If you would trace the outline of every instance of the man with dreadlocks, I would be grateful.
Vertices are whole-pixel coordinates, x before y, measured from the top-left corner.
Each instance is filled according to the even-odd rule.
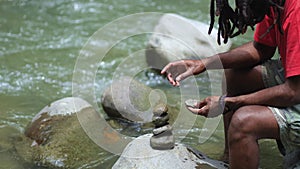
[[[284,167],[289,168],[298,168],[300,161],[300,0],[236,0],[236,8],[234,11],[229,5],[227,0],[216,0],[216,12],[214,0],[212,0],[211,7],[211,15],[212,19],[211,30],[214,20],[215,15],[219,17],[219,27],[218,36],[222,36],[225,42],[229,38],[246,32],[248,26],[253,27],[257,23],[254,37],[254,41],[247,43],[228,52],[222,53],[200,60],[185,60],[172,62],[165,66],[161,73],[166,74],[170,83],[175,86],[179,86],[181,81],[189,76],[199,74],[203,72],[207,69],[225,69],[226,85],[223,96],[210,96],[199,102],[194,106],[187,107],[190,111],[196,114],[208,117],[213,116],[209,113],[219,111],[219,114],[223,113],[225,137],[225,149],[224,154],[227,155],[231,169],[240,169],[245,168],[250,169],[259,167],[259,151],[258,140],[266,138],[272,139],[276,139],[281,152],[284,156]],[[271,60],[277,48],[280,55],[280,60]],[[222,66],[217,64],[221,60]],[[236,28],[237,32],[233,33]]]

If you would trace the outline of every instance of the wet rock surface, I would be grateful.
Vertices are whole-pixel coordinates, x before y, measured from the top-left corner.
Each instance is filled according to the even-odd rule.
[[[76,113],[81,111],[87,108],[91,108],[92,109],[91,105],[85,101],[79,98],[75,98],[69,97],[68,98],[64,98],[54,102],[49,105],[45,107],[33,118],[32,122],[28,126],[25,132],[25,135],[33,140],[39,145],[43,145],[47,143],[49,138],[50,138],[51,134],[53,134],[53,125],[61,123],[66,120],[71,116],[76,115]]]
[[[77,113],[84,113],[84,115],[93,118],[98,118],[98,113],[85,101],[79,98],[65,98],[54,102],[47,106],[39,112],[28,126],[25,132],[25,136],[20,139],[20,141],[15,142],[15,148],[22,159],[27,162],[30,163],[34,162],[37,166],[48,168],[79,168],[92,166],[101,163],[102,156],[108,155],[109,153],[103,150],[88,137],[80,124],[77,117]]]
[[[151,169],[155,168],[160,169],[180,169],[184,168],[191,169],[195,168],[218,169],[227,169],[228,165],[220,161],[215,160],[211,159],[202,153],[194,149],[187,147],[182,144],[175,144],[174,149],[164,150],[156,150],[151,147],[149,143],[152,136],[152,134],[148,134],[139,137],[134,140],[130,143],[129,143],[116,163],[111,167],[114,169],[121,169],[119,168],[128,169],[134,168],[141,169]]]

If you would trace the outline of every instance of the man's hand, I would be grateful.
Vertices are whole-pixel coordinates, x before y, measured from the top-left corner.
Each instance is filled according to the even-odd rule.
[[[215,117],[223,113],[223,109],[225,108],[220,105],[220,96],[211,96],[204,99],[204,100],[197,103],[193,106],[187,106],[187,109],[193,113],[199,115],[207,117]]]
[[[203,72],[204,70],[205,72],[205,66],[201,60],[180,60],[182,61],[178,61],[172,62],[166,65],[161,72],[161,74],[166,74],[169,81],[173,86],[178,86],[180,85],[180,81],[192,75],[195,75]]]

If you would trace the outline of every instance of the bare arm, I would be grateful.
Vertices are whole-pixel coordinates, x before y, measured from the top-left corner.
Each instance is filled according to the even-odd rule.
[[[184,60],[172,62],[165,66],[161,72],[163,74],[167,74],[168,79],[173,86],[179,86],[180,84],[179,82],[189,76],[199,74],[203,72],[207,69],[220,69],[235,68],[233,69],[252,67],[258,64],[263,61],[268,59],[272,57],[274,53],[276,48],[267,46],[254,42],[250,42],[228,52],[223,53],[219,54],[200,60]]]
[[[237,48],[227,52],[215,55],[211,57],[202,60],[207,69],[218,69],[225,68],[223,69],[231,68],[236,69],[243,68],[252,67],[272,57],[273,56],[276,49],[275,47],[271,47],[257,43],[258,42],[249,42]],[[220,65],[220,60],[222,64]]]
[[[229,97],[225,99],[226,104],[231,108],[236,109],[242,106],[249,105],[259,105],[279,107],[286,107],[291,106],[296,104],[300,104],[300,75],[286,79],[285,83],[280,85],[269,88],[264,89],[250,94],[233,97]],[[275,48],[270,47],[259,44],[253,41],[253,46],[249,43],[242,46],[240,50],[238,47],[232,57],[235,57],[234,61],[226,60],[228,59],[221,59],[227,55],[219,56],[225,68],[239,68],[239,66],[243,67],[256,65],[257,64],[272,57],[275,51]],[[245,52],[249,53],[242,56],[250,58],[243,60],[242,58],[240,59],[236,56],[234,54],[238,53],[242,53]],[[233,67],[232,67],[237,61],[239,64]]]
[[[257,92],[246,95],[244,95],[233,97],[229,97],[225,99],[226,105],[233,109],[236,109],[242,106],[249,105],[262,105],[267,106],[282,107],[286,107],[298,104],[300,104],[300,75],[288,78],[284,84],[261,90]]]
[[[288,78],[284,84],[279,85],[269,88],[264,89],[250,94],[231,97],[227,97],[224,99],[226,107],[227,107],[231,110],[235,111],[240,107],[248,105],[257,105],[277,107],[287,107],[295,105],[300,103],[300,75]],[[214,117],[222,113],[222,110],[220,106],[220,96],[211,96],[206,98],[198,103],[193,107],[187,107],[190,111],[196,114],[208,117]]]

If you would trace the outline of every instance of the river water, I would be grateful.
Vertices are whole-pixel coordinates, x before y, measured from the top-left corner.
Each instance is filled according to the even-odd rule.
[[[21,161],[13,150],[11,142],[15,135],[19,135],[23,133],[26,126],[36,114],[46,105],[60,98],[72,96],[73,73],[81,49],[96,31],[121,17],[137,13],[154,12],[179,14],[186,17],[209,23],[209,0],[203,0],[116,0],[54,0],[50,1],[34,0],[0,0],[0,108],[0,168],[24,168]],[[97,72],[96,82],[93,86],[100,97],[102,91],[109,85],[116,69],[124,57],[145,48],[149,34],[133,36],[117,44],[109,52],[106,58],[93,66],[101,66]],[[222,122],[211,138],[206,142],[199,144],[199,135],[203,118],[199,118],[190,132],[182,141],[206,153],[211,157],[216,158],[222,155],[223,145]],[[273,141],[262,141],[261,168],[281,168],[281,158]],[[151,87],[161,89],[168,93],[178,93],[177,89],[172,88],[165,79],[148,71],[147,76],[141,75],[140,80]],[[233,40],[233,48],[252,39],[252,31],[248,31],[248,33]],[[209,82],[204,75],[199,83],[203,86],[208,86]],[[111,157],[106,157],[101,161],[112,165]],[[133,66],[124,71],[132,74],[136,71]],[[131,31],[137,31],[139,27],[147,25],[133,25]],[[209,90],[204,89],[200,91],[204,95],[209,95]],[[88,90],[91,86],[82,84],[81,89]],[[108,34],[112,36],[118,36],[112,29]],[[122,31],[122,25],[115,29]],[[96,168],[104,168],[101,164]],[[99,41],[100,45],[107,42]]]

